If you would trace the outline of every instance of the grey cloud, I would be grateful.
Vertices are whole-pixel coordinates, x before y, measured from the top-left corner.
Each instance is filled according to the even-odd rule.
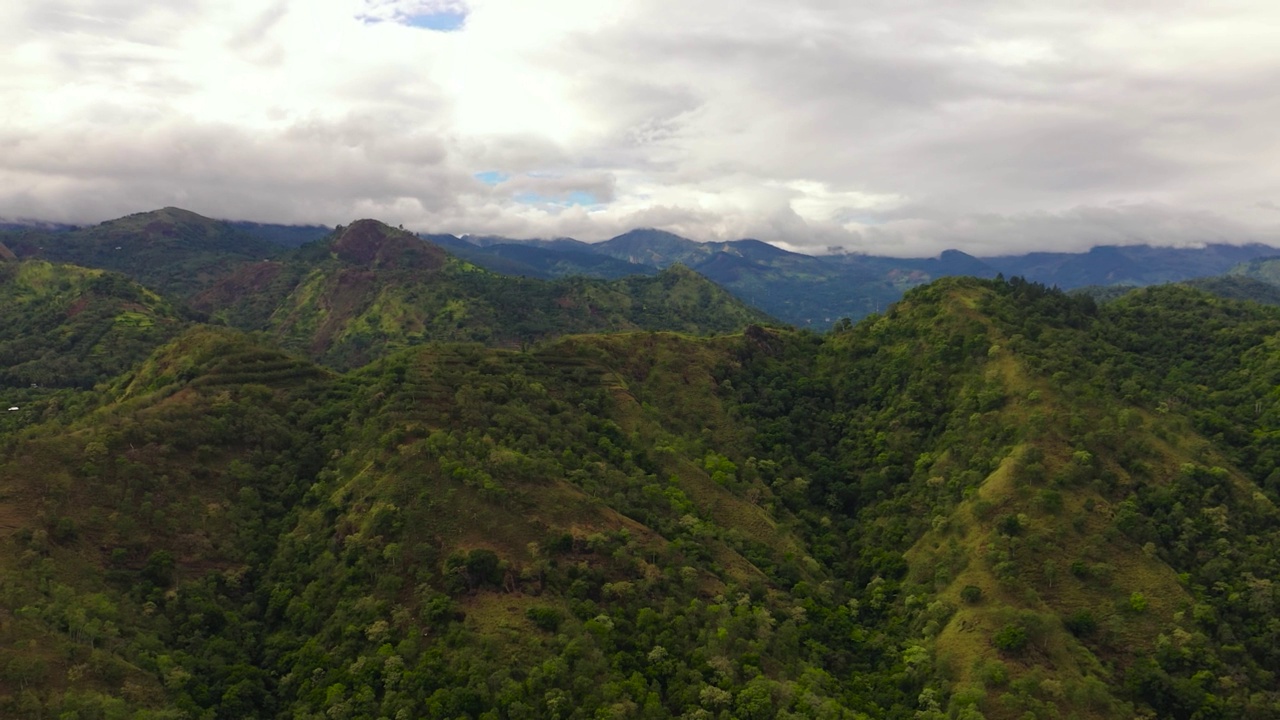
[[[268,33],[288,12],[288,4],[283,0],[277,0],[260,13],[251,23],[237,29],[229,39],[228,44],[233,48],[239,50],[249,49],[268,39]]]
[[[457,138],[456,143],[460,154],[477,172],[494,171],[516,174],[540,171],[550,167],[561,167],[572,163],[571,158],[562,147],[547,139],[530,135],[513,135],[481,138]]]
[[[293,123],[281,129],[199,119],[178,110],[172,98],[199,94],[201,82],[164,62],[166,30],[197,19],[201,4],[181,13],[129,0],[26,1],[8,38],[50,51],[49,85],[94,80],[130,91],[127,101],[98,100],[84,119],[50,128],[0,121],[0,215],[92,220],[164,204],[261,220],[341,222],[369,214],[420,229],[601,239],[636,226],[657,226],[702,240],[752,236],[818,252],[830,246],[924,256],[952,246],[981,254],[1133,242],[1176,243],[1274,241],[1274,202],[1240,199],[1280,197],[1280,138],[1271,119],[1280,115],[1280,53],[1251,30],[1280,19],[1280,11],[1255,3],[1222,3],[1213,9],[1213,21],[1238,30],[1239,39],[1214,45],[1195,29],[1207,10],[1191,4],[945,2],[941,0],[799,0],[785,5],[757,0],[649,1],[619,4],[622,19],[532,48],[512,61],[531,83],[568,87],[567,96],[551,98],[586,129],[556,140],[528,132],[483,136],[455,122],[448,72],[430,65],[443,55],[331,37],[339,60],[321,68],[292,68],[322,90],[280,113]],[[284,72],[294,60],[282,29],[311,7],[282,3],[244,10],[236,27],[217,28],[231,55],[261,71]],[[603,208],[530,207],[515,200],[522,193],[562,199],[579,190],[604,201]],[[831,219],[803,209],[796,187],[817,187],[830,196]],[[0,81],[0,98],[36,105],[40,99],[14,79]],[[392,39],[390,24],[362,25],[353,17],[345,33]],[[504,171],[511,179],[494,188],[474,179],[480,171]],[[274,98],[244,98],[245,104],[269,107]],[[468,28],[450,42],[468,43]]]
[[[619,59],[599,66],[604,74],[624,65],[638,80],[621,73],[620,88],[630,82],[649,93],[647,67],[685,92],[698,76],[724,76],[731,88],[700,116],[659,118],[680,128],[669,133],[694,156],[718,156],[715,172],[728,168],[770,176],[820,177],[953,204],[958,211],[987,205],[1009,210],[1133,198],[1194,183],[1206,168],[1185,148],[1221,140],[1219,129],[1257,124],[1247,110],[1270,103],[1261,78],[1252,78],[1227,91],[1221,77],[1189,78],[1182,66],[1165,71],[1109,65],[1110,57],[1090,57],[1090,47],[1072,34],[1100,22],[1160,22],[1160,16],[1095,8],[1102,20],[1089,22],[1086,11],[1055,22],[1055,13],[1003,20],[992,4],[986,13],[964,13],[949,5],[919,3],[901,10],[890,4],[859,13],[847,29],[770,28],[755,33],[718,35],[702,27],[681,30],[679,17],[668,26],[627,27],[627,37],[596,37],[591,51]],[[963,51],[963,43],[986,36],[1016,40],[1029,31],[1044,40],[1050,59],[1007,66]],[[878,35],[858,29],[858,21],[874,18],[894,31]],[[816,13],[840,14],[832,5],[809,3],[802,6]],[[1224,113],[1222,100],[1245,104]],[[932,21],[925,11],[942,11],[944,17]]]
[[[987,213],[926,220],[902,219],[863,228],[855,248],[869,253],[923,255],[933,255],[950,248],[962,248],[974,255],[987,256],[1035,251],[1081,251],[1097,245],[1126,245],[1143,244],[1190,247],[1213,243],[1259,242],[1273,244],[1280,242],[1280,233],[1273,229],[1251,229],[1226,217],[1206,211],[1189,211],[1153,203],[1105,207],[1079,207],[1059,212],[1040,211],[1007,215]]]
[[[589,193],[600,202],[611,202],[615,195],[616,180],[612,174],[601,172],[572,172],[564,175],[521,175],[512,177],[498,186],[497,191],[512,196],[524,193],[531,193],[544,197],[555,199],[565,199],[575,193],[582,192]]]
[[[87,130],[19,139],[0,136],[0,145],[11,148],[1,176],[26,178],[20,182],[5,182],[3,188],[39,187],[43,217],[82,222],[175,203],[224,217],[294,221],[346,222],[355,211],[384,208],[396,214],[438,212],[456,204],[458,196],[472,182],[468,174],[448,167],[446,150],[438,139],[396,133],[365,118],[329,125],[313,123],[269,136],[220,125],[149,128],[146,132],[95,136]],[[0,191],[0,215],[19,215],[33,202],[31,192]],[[93,203],[82,201],[91,191]]]

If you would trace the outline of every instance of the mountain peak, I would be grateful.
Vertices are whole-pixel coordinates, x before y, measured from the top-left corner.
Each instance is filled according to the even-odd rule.
[[[596,245],[595,250],[610,256],[630,262],[664,267],[674,262],[694,262],[698,258],[709,254],[709,249],[703,244],[668,232],[649,228],[633,230]]]
[[[136,213],[101,223],[98,227],[103,229],[136,232],[140,231],[163,235],[174,233],[178,226],[211,228],[220,224],[218,221],[181,208],[173,207],[165,207],[157,210]]]
[[[409,232],[389,226],[377,220],[363,219],[354,222],[349,226],[339,229],[330,247],[335,256],[346,262],[357,265],[408,268],[434,269],[444,265],[446,253],[438,246],[423,240]]]

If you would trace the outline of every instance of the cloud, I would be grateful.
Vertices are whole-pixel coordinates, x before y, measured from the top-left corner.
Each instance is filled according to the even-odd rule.
[[[977,254],[1083,248],[1100,243],[1272,242],[1278,233],[1272,199],[1280,192],[1280,145],[1270,119],[1280,115],[1280,97],[1270,91],[1280,70],[1280,50],[1267,31],[1280,21],[1280,7],[1240,0],[1205,6],[1087,2],[1037,4],[800,0],[786,4],[752,0],[543,0],[312,0],[191,2],[178,9],[130,0],[20,0],[0,6],[0,103],[0,215],[86,222],[173,203],[212,215],[268,221],[337,223],[371,215],[421,230],[601,239],[637,226],[657,226],[703,240],[753,236],[811,252],[829,248],[921,255],[954,246]],[[446,14],[462,23],[450,33],[429,29]]]
[[[1198,247],[1212,243],[1260,242],[1280,245],[1280,227],[1252,228],[1217,213],[1182,209],[1157,203],[1106,206],[1083,206],[1056,212],[1037,211],[1008,214],[973,214],[960,216],[910,217],[877,224],[851,227],[857,238],[845,246],[873,254],[934,255],[948,248],[962,248],[974,255],[991,256],[1036,250],[1055,251],[1072,251],[1100,245],[1126,245],[1145,244],[1176,247]]]

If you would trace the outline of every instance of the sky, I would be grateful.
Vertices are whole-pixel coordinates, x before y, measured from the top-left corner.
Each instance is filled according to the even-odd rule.
[[[952,247],[980,255],[1141,243],[1183,245],[1280,241],[1280,2],[1248,1],[726,0],[182,0],[8,0],[0,9],[0,217],[87,223],[171,205],[219,218],[333,225],[368,216],[419,231],[601,240],[637,227],[656,227],[702,241],[753,237],[799,251],[928,256]]]

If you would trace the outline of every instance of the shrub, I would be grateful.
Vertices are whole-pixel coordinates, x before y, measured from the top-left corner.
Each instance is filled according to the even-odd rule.
[[[562,614],[557,609],[544,606],[536,606],[526,609],[526,617],[531,621],[539,628],[549,632],[556,632],[561,625],[563,618]]]
[[[1021,652],[1028,643],[1028,637],[1026,629],[1018,624],[1008,624],[995,633],[992,639],[992,644],[1000,651],[1012,654]]]
[[[1081,609],[1072,614],[1064,620],[1064,625],[1068,631],[1077,637],[1083,637],[1093,634],[1097,628],[1097,622],[1090,610],[1086,609]]]
[[[997,530],[1000,534],[1012,537],[1021,534],[1023,527],[1020,518],[1015,514],[1006,514],[997,520],[996,525]]]

